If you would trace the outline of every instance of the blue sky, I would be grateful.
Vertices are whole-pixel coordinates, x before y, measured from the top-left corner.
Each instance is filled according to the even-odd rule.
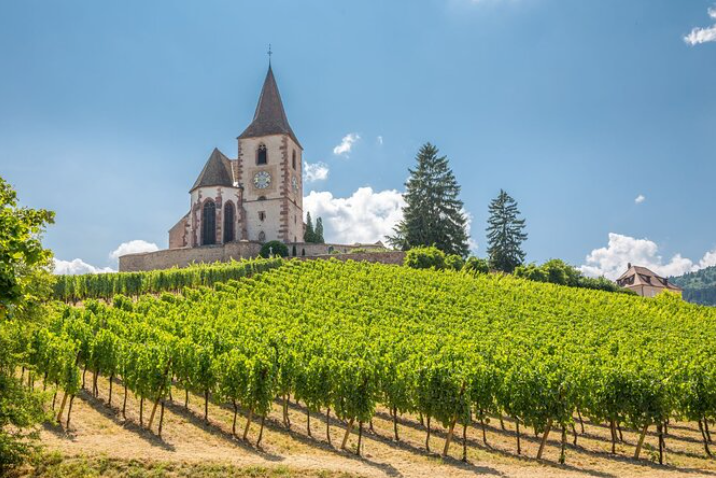
[[[327,218],[329,239],[368,238],[381,234],[395,217],[407,172],[421,143],[432,141],[448,156],[460,184],[478,255],[484,255],[487,205],[502,187],[517,199],[527,221],[529,238],[525,246],[529,262],[558,257],[581,266],[594,250],[591,273],[605,273],[633,257],[666,273],[716,263],[716,223],[713,218],[716,189],[716,17],[714,1],[640,0],[566,0],[280,1],[124,2],[0,0],[0,173],[18,189],[24,204],[56,210],[58,222],[46,233],[46,243],[63,261],[78,258],[97,267],[117,267],[108,254],[123,243],[140,239],[166,248],[168,229],[188,210],[188,191],[214,146],[235,158],[237,136],[250,121],[267,66],[267,44],[272,43],[274,69],[291,125],[305,148],[305,161],[328,172],[328,177],[308,183],[304,189],[315,193],[307,203]],[[348,134],[357,139],[341,155],[336,148]],[[692,45],[684,39],[697,27],[691,38],[703,43]]]

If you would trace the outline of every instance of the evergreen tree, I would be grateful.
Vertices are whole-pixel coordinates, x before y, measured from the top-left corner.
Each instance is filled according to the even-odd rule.
[[[315,242],[315,233],[310,212],[307,212],[306,227],[304,235],[304,242],[311,243]]]
[[[497,198],[491,201],[489,208],[490,216],[487,229],[488,247],[487,251],[491,267],[496,270],[511,273],[524,262],[525,254],[521,248],[522,243],[527,239],[527,235],[524,231],[526,220],[517,218],[520,214],[516,201],[502,189]]]
[[[325,241],[323,235],[323,226],[322,219],[320,216],[317,220],[315,230],[315,234],[314,238],[316,243],[325,243]]]
[[[467,219],[462,211],[463,203],[458,197],[460,188],[448,164],[447,156],[438,156],[438,148],[427,142],[420,149],[416,157],[417,167],[409,170],[410,176],[406,184],[405,200],[407,204],[403,211],[404,218],[394,229],[395,235],[388,238],[388,242],[394,247],[404,250],[416,247],[433,245],[447,254],[455,254],[465,257],[469,253],[466,225]]]

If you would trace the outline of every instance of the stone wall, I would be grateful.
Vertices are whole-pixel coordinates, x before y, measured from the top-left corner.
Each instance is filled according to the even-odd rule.
[[[299,260],[328,260],[332,258],[341,261],[346,261],[351,260],[357,262],[363,262],[387,264],[398,265],[403,265],[405,256],[405,252],[399,251],[390,251],[388,252],[365,252],[367,253],[328,254],[312,256],[299,257],[293,258]]]
[[[204,263],[227,262],[233,259],[237,260],[258,257],[262,244],[254,241],[240,241],[221,245],[192,248],[172,249],[146,253],[124,255],[119,258],[119,272],[126,272],[168,269],[174,267],[185,267],[193,263]],[[346,254],[353,249],[382,250],[382,246],[372,245],[353,245],[297,243],[296,248],[297,259],[325,259],[333,257],[339,260],[351,259],[357,261],[378,262],[389,264],[403,264],[404,253],[396,251]],[[291,256],[293,244],[287,244]],[[328,251],[338,251],[338,254],[332,254]]]
[[[119,271],[124,272],[166,269],[174,267],[185,267],[193,263],[204,263],[227,262],[233,259],[252,258],[259,255],[261,244],[255,242],[241,241],[223,245],[207,246],[196,248],[171,249],[147,253],[124,255],[119,258]]]

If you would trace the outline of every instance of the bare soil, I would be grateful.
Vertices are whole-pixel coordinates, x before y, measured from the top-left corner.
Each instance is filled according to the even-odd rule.
[[[162,437],[157,436],[159,410],[151,431],[145,428],[151,412],[152,402],[144,401],[144,427],[139,426],[139,404],[130,391],[127,402],[127,419],[122,418],[123,386],[115,380],[112,407],[107,404],[108,380],[100,376],[98,398],[85,390],[75,398],[69,431],[62,425],[46,425],[41,432],[41,440],[48,450],[56,450],[68,457],[83,457],[192,465],[212,463],[239,467],[282,467],[296,471],[296,475],[324,471],[371,477],[457,477],[478,475],[510,477],[716,477],[716,459],[707,458],[699,429],[694,423],[671,423],[666,437],[665,465],[658,465],[658,444],[655,427],[649,430],[640,461],[632,459],[638,437],[634,431],[623,429],[623,442],[617,443],[615,455],[611,453],[610,431],[608,426],[585,421],[583,434],[577,420],[577,445],[573,445],[574,435],[570,428],[567,438],[566,464],[559,465],[561,429],[552,429],[542,461],[535,460],[540,441],[531,430],[522,426],[521,455],[517,455],[515,424],[505,419],[505,431],[495,417],[486,426],[487,445],[483,442],[481,426],[476,424],[467,428],[467,463],[462,462],[462,427],[457,426],[448,457],[441,457],[447,430],[433,422],[429,453],[425,447],[426,430],[417,417],[403,416],[399,422],[400,442],[393,439],[393,423],[387,411],[381,408],[373,421],[373,432],[366,423],[363,428],[360,457],[355,453],[358,440],[357,424],[350,437],[346,452],[339,449],[346,427],[332,416],[330,421],[331,445],[327,442],[325,413],[311,413],[311,437],[307,431],[306,408],[292,401],[289,411],[291,426],[290,431],[282,424],[282,408],[278,402],[266,420],[261,447],[256,447],[260,418],[252,422],[247,442],[232,436],[232,407],[209,403],[209,424],[203,421],[204,407],[203,397],[190,395],[189,409],[184,408],[184,391],[173,386],[173,402],[168,402],[164,414]],[[241,436],[247,419],[240,411],[237,423],[237,435]],[[92,375],[87,372],[87,388],[91,389]]]

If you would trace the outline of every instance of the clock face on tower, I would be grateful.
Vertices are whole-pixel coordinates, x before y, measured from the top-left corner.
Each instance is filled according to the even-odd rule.
[[[294,191],[294,192],[298,192],[298,182],[296,176],[293,176],[292,179],[292,187]]]
[[[254,175],[253,179],[253,183],[256,188],[260,189],[264,189],[269,186],[271,182],[271,178],[270,174],[266,171],[259,171]]]

